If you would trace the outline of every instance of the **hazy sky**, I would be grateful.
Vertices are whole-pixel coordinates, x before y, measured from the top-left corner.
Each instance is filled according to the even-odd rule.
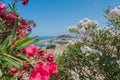
[[[67,30],[67,27],[75,24],[80,20],[87,17],[88,18],[93,19],[98,21],[101,26],[105,25],[105,18],[103,16],[103,10],[107,8],[108,6],[112,6],[110,7],[113,8],[120,5],[120,0],[29,0],[29,4],[25,6],[24,6],[19,2],[18,6],[18,10],[22,17],[24,17],[28,19],[32,19],[37,23],[37,27],[33,29],[31,36],[39,35],[40,36],[54,36],[69,33]],[[5,2],[6,3],[7,3],[13,0],[4,0]]]

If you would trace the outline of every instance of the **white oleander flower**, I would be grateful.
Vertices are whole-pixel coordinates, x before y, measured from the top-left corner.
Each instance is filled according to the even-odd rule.
[[[87,46],[84,46],[80,48],[83,53],[91,53],[92,51],[92,49],[91,48]]]
[[[117,63],[120,64],[120,60],[117,60]]]
[[[80,27],[83,23],[83,20],[81,20],[76,24]]]
[[[79,31],[78,29],[79,33],[85,34],[86,31],[84,27],[80,28]]]
[[[100,55],[101,57],[103,54],[103,53],[99,51],[98,52]]]
[[[87,18],[82,19],[84,20],[79,21],[78,25],[82,26],[83,27],[87,28],[91,26],[97,25],[99,23],[95,20],[91,20]]]
[[[85,18],[84,17],[83,22],[86,23],[90,22],[90,19],[89,18]]]
[[[71,72],[71,78],[73,78],[75,80],[81,80],[79,78],[79,74],[72,70],[71,70],[70,74]]]
[[[77,26],[71,26],[67,28],[69,31],[77,34],[79,33],[78,30]]]
[[[120,6],[119,6],[117,7],[116,7],[110,11],[108,15],[110,20],[114,20],[116,17],[120,16]]]
[[[87,53],[86,54],[85,56],[89,56],[91,54]]]
[[[120,6],[116,6],[118,7],[115,7],[116,13],[117,11],[118,16],[120,16]]]
[[[98,21],[94,20],[90,21],[92,22],[92,25],[98,25],[99,24]]]
[[[119,63],[119,69],[120,67],[120,60],[117,60],[118,65]]]
[[[77,38],[76,41],[79,42],[83,43],[83,39],[81,38]]]

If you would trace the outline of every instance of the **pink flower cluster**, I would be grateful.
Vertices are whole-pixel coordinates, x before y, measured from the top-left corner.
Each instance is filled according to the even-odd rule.
[[[51,53],[47,55],[47,52],[43,50],[41,50],[39,51],[38,47],[37,47],[32,44],[31,45],[27,47],[22,49],[23,53],[30,57],[35,57],[33,56],[38,55],[36,57],[40,60],[36,61],[37,66],[36,64],[35,68],[32,69],[30,73],[30,80],[48,80],[49,78],[53,76],[53,74],[59,73],[58,72],[57,65],[54,61],[55,57],[54,58],[53,53]],[[9,69],[13,76],[18,72],[20,72],[24,70],[28,70],[29,66],[26,62],[21,68],[11,68]]]
[[[28,55],[30,57],[37,55],[37,57],[42,61],[40,62],[39,62],[35,68],[31,71],[30,76],[30,80],[48,80],[49,78],[50,77],[54,74],[58,72],[57,66],[55,62],[54,61],[55,58],[54,57],[52,53],[51,53],[47,55],[45,51],[43,50],[41,50],[39,51],[38,47],[37,47],[32,44],[32,45],[29,46],[25,48],[22,49],[24,50],[22,50],[24,54]]]
[[[35,56],[33,55],[37,54],[38,50],[38,47],[37,47],[32,44],[32,45],[29,46],[25,48],[22,49],[24,50],[22,50],[24,54],[28,55],[29,56]]]
[[[49,63],[48,65],[45,63],[40,63],[35,67],[37,68],[34,68],[31,72],[30,76],[30,80],[48,80],[50,76],[51,77],[54,73],[57,73],[58,72],[57,67],[57,65],[53,62]]]
[[[6,9],[6,5],[2,3],[0,3],[0,13],[3,13]]]
[[[1,25],[5,26],[0,28],[4,31],[3,32],[2,34],[6,34],[7,35],[6,37],[5,35],[3,39],[6,39],[7,36],[9,36],[12,32],[14,25],[14,21],[17,17],[18,19],[18,27],[17,32],[18,36],[13,42],[11,45],[15,45],[18,39],[22,38],[25,34],[26,33],[32,31],[32,27],[35,27],[36,25],[36,23],[32,20],[27,20],[23,18],[22,19],[18,13],[11,10],[12,11],[8,11],[6,8],[6,5],[4,3],[0,2],[0,18],[4,23]],[[22,4],[24,5],[28,4],[28,1],[30,0],[22,0]]]
[[[43,50],[39,51],[38,50],[38,55],[40,59],[44,62],[50,62],[48,63],[54,62],[55,57],[54,57],[53,53],[49,53],[49,55],[47,55],[47,52]]]
[[[7,27],[8,26],[10,26],[6,28],[11,28],[12,25],[13,27],[13,21],[16,17],[17,19],[17,15],[12,12],[7,12],[6,9],[6,5],[5,4],[0,2],[0,18],[7,23],[5,23]]]
[[[36,25],[36,24],[33,20],[29,20],[29,21],[20,17],[20,15],[14,11],[11,10],[11,11],[6,10],[6,5],[4,3],[0,2],[0,17],[3,22],[4,20],[4,24],[2,25],[6,25],[4,27],[5,30],[6,28],[6,31],[11,31],[13,29],[14,23],[14,21],[17,17],[18,19],[18,23],[19,21],[18,27],[18,31],[17,29],[18,33],[19,33],[23,31],[26,32],[27,31],[31,31],[32,30],[31,26],[35,27]],[[28,0],[22,0],[22,4],[24,5],[28,4]]]

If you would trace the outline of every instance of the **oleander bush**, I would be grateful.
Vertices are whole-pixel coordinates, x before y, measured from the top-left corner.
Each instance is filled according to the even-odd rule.
[[[105,10],[105,17],[108,21],[107,22],[107,26],[105,27],[101,27],[99,26],[97,21],[88,19],[89,18],[84,18],[84,19],[79,21],[76,25],[68,27],[68,30],[78,36],[78,38],[73,41],[75,42],[70,43],[66,49],[63,54],[59,59],[59,56],[57,61],[59,67],[60,65],[63,70],[61,70],[61,73],[65,73],[64,75],[62,74],[61,76],[66,76],[67,79],[59,79],[62,80],[119,80],[120,78],[120,7],[115,7],[114,9],[110,10]],[[58,62],[62,60],[63,62]],[[61,60],[59,60],[60,58]]]
[[[51,78],[52,76],[58,72],[56,63],[54,61],[54,57],[53,53],[47,53],[46,51],[42,50],[38,47],[37,48],[34,44],[39,41],[38,36],[31,38],[28,37],[30,34],[32,30],[36,25],[34,21],[32,20],[26,20],[26,19],[21,17],[17,11],[17,2],[19,2],[21,1],[23,5],[27,5],[29,0],[11,0],[12,2],[12,4],[5,5],[4,0],[1,0],[0,5],[0,80],[47,80]]]

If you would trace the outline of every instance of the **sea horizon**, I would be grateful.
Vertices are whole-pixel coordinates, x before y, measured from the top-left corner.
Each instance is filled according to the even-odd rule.
[[[39,39],[42,40],[50,39],[58,37],[59,36],[39,36]]]

